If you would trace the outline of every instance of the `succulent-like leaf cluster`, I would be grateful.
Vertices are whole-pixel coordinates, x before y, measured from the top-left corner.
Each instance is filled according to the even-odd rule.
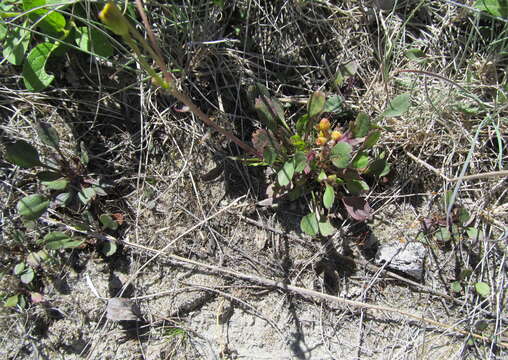
[[[334,111],[338,109],[339,97],[331,97],[327,99],[325,93],[317,91],[308,99],[307,112],[298,119],[293,133],[285,120],[283,108],[277,99],[268,97],[267,90],[258,84],[248,90],[260,119],[266,127],[255,132],[252,139],[254,146],[263,159],[257,163],[273,167],[276,171],[276,180],[273,185],[276,195],[286,195],[291,201],[312,193],[313,202],[311,213],[303,217],[300,230],[310,235],[328,236],[334,234],[334,229],[326,216],[340,202],[350,217],[361,222],[371,218],[371,210],[366,200],[360,196],[370,189],[364,177],[384,177],[390,170],[390,166],[386,160],[384,153],[374,156],[372,149],[380,138],[380,128],[371,122],[367,114],[361,113],[348,124],[340,124],[332,120]]]

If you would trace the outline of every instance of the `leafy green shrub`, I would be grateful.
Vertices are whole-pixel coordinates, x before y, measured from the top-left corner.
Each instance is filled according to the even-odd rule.
[[[276,99],[270,97],[267,90],[259,84],[249,89],[249,94],[260,119],[267,128],[254,132],[252,142],[262,158],[254,160],[254,164],[269,166],[275,170],[276,177],[270,187],[275,196],[286,196],[291,201],[310,194],[312,211],[301,219],[301,230],[309,235],[330,236],[335,230],[326,215],[340,202],[349,216],[358,221],[363,221],[371,218],[371,209],[366,200],[360,196],[370,189],[365,179],[384,177],[390,170],[390,166],[385,157],[385,153],[373,150],[381,135],[381,128],[372,122],[365,113],[359,113],[355,120],[343,125],[337,124],[322,115],[327,114],[331,115],[340,108],[341,101],[339,96],[333,96],[327,99],[323,92],[317,91],[308,100],[307,112],[297,120],[294,133],[286,122],[282,106]],[[385,116],[398,116],[407,110],[408,96],[396,98],[394,109]]]
[[[0,24],[0,44],[3,49],[3,57],[10,63],[14,65],[22,65],[22,75],[25,86],[28,90],[40,91],[49,86],[56,77],[46,72],[46,65],[51,57],[61,57],[72,47],[93,55],[104,58],[110,57],[113,53],[113,48],[107,37],[90,21],[79,21],[77,16],[71,17],[66,11],[70,10],[85,13],[76,2],[52,0],[5,0],[0,3],[0,15],[6,22]]]

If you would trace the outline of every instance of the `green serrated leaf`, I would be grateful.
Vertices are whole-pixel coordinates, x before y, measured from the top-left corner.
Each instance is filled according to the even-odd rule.
[[[302,218],[300,225],[301,230],[308,235],[313,236],[314,236],[318,233],[319,229],[319,225],[318,220],[315,213],[310,213]]]
[[[409,99],[410,101],[410,95],[409,93],[406,93],[399,95],[392,100],[385,111],[383,112],[383,116],[388,117],[395,117],[400,116],[406,112],[408,111],[410,104]]]
[[[330,236],[334,234],[336,230],[330,223],[329,221],[324,221],[326,222],[319,222],[318,226],[319,228],[319,232],[320,232],[322,236]]]
[[[295,161],[292,160],[288,161],[284,164],[282,169],[278,172],[278,182],[280,186],[284,186],[288,185],[291,181],[293,177],[295,170],[294,162]]]
[[[336,113],[341,111],[343,106],[343,100],[341,96],[337,95],[333,95],[327,99],[325,104],[324,107],[323,112],[327,112]]]
[[[297,151],[294,156],[294,161],[295,173],[300,173],[304,170],[307,165],[307,157],[305,153],[301,151]]]
[[[118,224],[110,215],[106,214],[102,214],[99,219],[105,229],[106,228],[112,230],[117,230],[118,228]]]
[[[41,91],[51,84],[54,79],[54,75],[47,74],[45,68],[48,60],[51,54],[56,47],[56,44],[45,42],[39,44],[32,49],[25,60],[23,64],[22,76],[26,87],[28,90],[37,91]]]
[[[381,135],[381,132],[379,131],[374,131],[367,137],[363,144],[363,148],[366,149],[368,149],[374,146],[378,141]]]
[[[333,187],[331,185],[327,184],[324,186],[326,186],[325,191],[323,195],[323,204],[325,208],[330,209],[333,205],[335,198],[335,191]]]
[[[364,152],[359,152],[352,161],[351,164],[352,167],[358,169],[363,169],[367,168],[369,161],[369,156]]]
[[[339,168],[346,168],[348,165],[351,159],[352,146],[345,142],[338,142],[332,149],[330,155],[330,159],[335,167]]]
[[[31,32],[20,27],[14,27],[6,31],[5,37],[2,41],[2,45],[3,49],[2,53],[4,58],[10,63],[14,65],[21,65],[29,45],[31,36]],[[27,25],[26,22],[23,25],[24,28]]]
[[[315,91],[311,96],[308,102],[308,114],[309,118],[312,118],[318,116],[323,112],[325,105],[326,100],[326,96],[323,92],[319,91]]]
[[[368,115],[362,112],[360,112],[357,116],[354,123],[352,131],[355,138],[360,138],[366,136],[370,129],[370,120]]]
[[[75,40],[77,45],[79,46],[81,50],[92,53],[98,56],[106,58],[113,55],[113,48],[110,42],[103,32],[100,31],[95,28],[91,28],[84,26],[86,27],[79,27],[77,31],[78,35]]]
[[[45,235],[43,239],[45,243],[45,247],[52,250],[69,248],[73,248],[79,246],[85,241],[81,239],[76,239],[64,233],[55,231],[56,232],[51,232]]]
[[[5,158],[8,162],[23,168],[31,168],[42,165],[37,150],[33,146],[26,142],[22,140],[17,141],[6,145],[5,147],[6,151]]]
[[[27,220],[34,220],[38,218],[46,211],[49,206],[50,202],[47,198],[42,195],[38,194],[34,194],[27,196],[18,201],[17,206],[18,213]]]
[[[462,290],[462,286],[460,282],[459,281],[455,281],[451,283],[451,290],[456,293],[460,293]]]
[[[490,294],[490,287],[487,283],[483,282],[476,282],[475,285],[475,289],[477,293],[483,297],[488,297]]]
[[[41,142],[56,149],[59,147],[59,136],[57,132],[50,124],[46,123],[39,122],[36,126],[37,133],[39,138]]]

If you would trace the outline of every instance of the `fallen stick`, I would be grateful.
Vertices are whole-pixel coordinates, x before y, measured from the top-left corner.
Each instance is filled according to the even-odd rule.
[[[282,282],[269,279],[250,274],[241,273],[217,266],[207,264],[172,254],[167,254],[159,250],[125,241],[120,242],[127,246],[140,249],[147,251],[156,253],[156,256],[164,256],[172,260],[185,266],[192,265],[231,277],[237,278],[275,288],[300,294],[306,297],[316,298],[349,305],[358,308],[397,313],[409,318],[424,322],[440,328],[446,329],[484,341],[492,341],[489,337],[466,331],[457,328],[452,325],[445,324],[422,316],[416,315],[402,309],[372,304],[347,299],[318,292],[314,290],[299,287],[287,284]],[[508,342],[498,342],[497,345],[508,349]]]

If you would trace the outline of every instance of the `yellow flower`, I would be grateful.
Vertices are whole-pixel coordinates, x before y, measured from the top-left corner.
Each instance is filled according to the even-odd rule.
[[[107,3],[99,14],[100,20],[113,32],[118,35],[123,36],[127,36],[129,33],[129,24],[127,20],[115,3],[111,1]]]
[[[320,136],[316,139],[316,145],[321,146],[325,145],[327,143],[328,139],[326,137]]]
[[[318,126],[318,130],[325,131],[329,130],[331,126],[329,119],[325,118],[322,118],[319,123]]]
[[[341,132],[337,131],[332,131],[331,136],[332,139],[336,141],[340,139],[342,136]]]

